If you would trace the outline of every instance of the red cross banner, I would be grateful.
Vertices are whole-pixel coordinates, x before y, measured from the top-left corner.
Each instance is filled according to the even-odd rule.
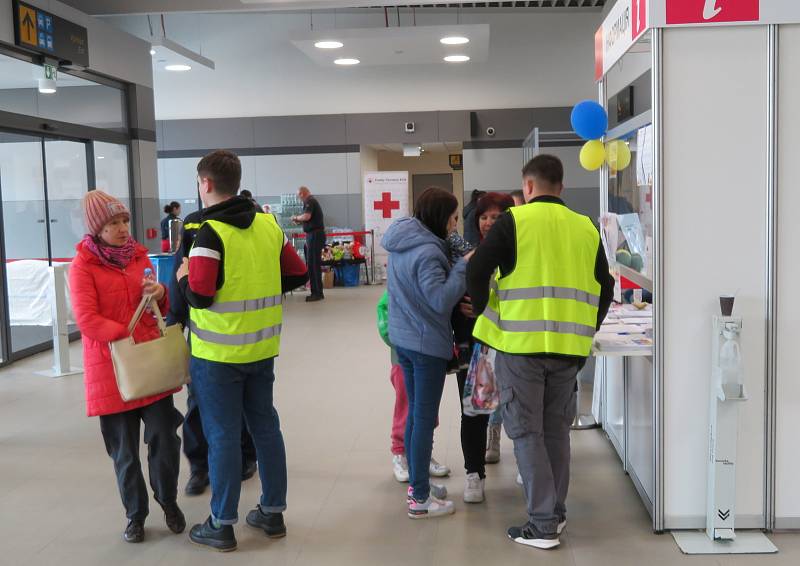
[[[385,264],[386,253],[379,245],[383,234],[390,225],[398,219],[409,215],[409,172],[366,172],[363,179],[364,219],[366,230],[375,230],[376,252],[376,263]]]

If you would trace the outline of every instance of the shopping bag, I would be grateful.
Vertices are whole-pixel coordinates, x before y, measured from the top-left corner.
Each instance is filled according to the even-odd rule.
[[[496,382],[496,378],[494,369],[495,365],[496,351],[484,345],[476,344],[473,351],[466,379],[462,401],[464,413],[468,416],[484,415],[493,413],[499,405],[499,389]]]
[[[377,320],[378,332],[385,344],[391,347],[391,344],[389,340],[388,331],[389,322],[388,317],[388,304],[389,302],[388,291],[385,291],[381,297],[377,305]]]
[[[111,355],[119,392],[123,400],[127,402],[155,395],[181,387],[190,382],[189,365],[189,349],[179,324],[167,327],[156,301],[149,295],[143,297],[128,327],[128,337],[115,341],[111,343]],[[160,336],[152,341],[134,343],[132,333],[149,304],[157,320]]]

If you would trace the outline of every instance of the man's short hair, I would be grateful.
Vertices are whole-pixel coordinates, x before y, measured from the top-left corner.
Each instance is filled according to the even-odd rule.
[[[538,181],[543,181],[553,186],[555,186],[563,184],[564,173],[562,161],[557,157],[552,155],[542,154],[530,160],[525,166],[522,171],[523,178],[532,178]]]
[[[247,199],[251,199],[252,201],[253,197],[252,192],[246,189],[242,189],[239,195]]]
[[[225,150],[217,150],[203,157],[198,164],[197,169],[198,177],[211,179],[214,183],[215,192],[225,195],[234,196],[238,194],[240,186],[242,170],[240,161],[237,155],[232,152]]]

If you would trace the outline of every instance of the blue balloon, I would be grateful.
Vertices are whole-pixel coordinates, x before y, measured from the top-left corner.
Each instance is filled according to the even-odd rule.
[[[608,116],[604,108],[597,102],[590,100],[585,100],[576,105],[573,109],[571,115],[571,123],[574,130],[580,137],[586,140],[595,140],[600,138],[606,133],[608,126]]]

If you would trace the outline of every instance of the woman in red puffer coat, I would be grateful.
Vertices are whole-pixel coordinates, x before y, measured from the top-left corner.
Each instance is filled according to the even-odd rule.
[[[101,430],[108,454],[113,460],[121,497],[129,521],[123,537],[129,542],[142,542],[144,538],[144,522],[149,512],[149,497],[139,458],[140,428],[144,422],[144,440],[148,447],[149,478],[156,499],[164,511],[167,525],[175,534],[185,530],[185,519],[177,504],[177,490],[181,441],[176,432],[183,420],[171,397],[177,390],[130,402],[123,401],[118,388],[110,352],[110,343],[128,336],[127,327],[144,293],[154,295],[163,313],[168,307],[165,288],[160,284],[144,277],[145,268],[153,269],[145,248],[130,236],[130,213],[123,203],[101,191],[90,191],[82,201],[85,223],[89,233],[77,246],[77,252],[69,271],[71,301],[83,342],[87,412],[89,416],[99,416]],[[155,339],[159,333],[155,319],[145,314],[132,334],[137,342]]]

